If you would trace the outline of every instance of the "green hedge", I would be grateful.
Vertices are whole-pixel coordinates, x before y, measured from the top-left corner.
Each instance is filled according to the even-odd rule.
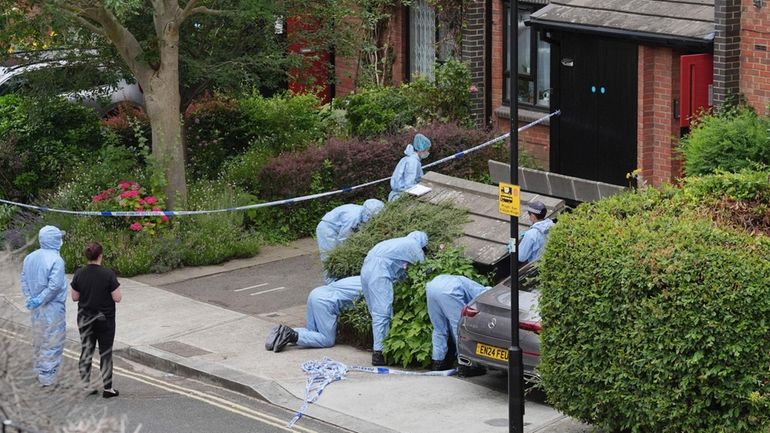
[[[770,273],[770,222],[753,233],[744,230],[742,214],[724,214],[721,204],[741,202],[764,208],[765,216],[770,203],[767,184],[760,186],[756,179],[768,179],[768,173],[743,173],[691,179],[682,189],[649,190],[612,197],[598,203],[580,205],[573,213],[562,216],[550,235],[548,246],[541,261],[542,294],[540,304],[543,321],[541,373],[544,387],[553,406],[566,414],[613,431],[648,432],[760,432],[770,428]]]
[[[689,176],[709,174],[721,170],[734,172],[760,164],[770,165],[770,121],[765,117],[758,116],[755,112],[747,108],[725,110],[715,114],[704,115],[693,122],[691,132],[682,139],[680,148],[684,158],[684,171]]]

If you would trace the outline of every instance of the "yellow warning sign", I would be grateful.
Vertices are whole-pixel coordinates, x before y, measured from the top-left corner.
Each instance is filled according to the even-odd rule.
[[[506,183],[499,183],[499,211],[500,213],[518,217],[520,214],[520,186]]]

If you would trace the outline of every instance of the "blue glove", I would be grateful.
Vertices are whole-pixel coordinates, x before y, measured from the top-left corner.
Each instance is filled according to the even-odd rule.
[[[41,306],[41,302],[37,299],[35,298],[32,298],[28,299],[25,305],[27,309],[32,310],[37,308]]]

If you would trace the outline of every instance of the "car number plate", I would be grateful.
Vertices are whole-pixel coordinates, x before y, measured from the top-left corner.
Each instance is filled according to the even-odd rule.
[[[476,354],[482,356],[493,359],[503,361],[508,361],[508,350],[501,348],[480,343],[477,343],[476,350]]]

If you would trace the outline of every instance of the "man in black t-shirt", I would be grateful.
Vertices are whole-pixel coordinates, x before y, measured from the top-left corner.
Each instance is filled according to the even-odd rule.
[[[115,304],[121,301],[122,295],[115,272],[101,266],[103,248],[98,242],[91,242],[84,252],[89,263],[75,272],[71,284],[73,301],[78,301],[78,324],[81,340],[81,354],[79,364],[81,379],[85,382],[86,387],[90,387],[90,374],[92,359],[96,344],[98,343],[100,356],[100,368],[104,385],[103,398],[117,397],[119,393],[112,385],[112,349],[115,333]],[[97,390],[93,390],[90,394],[96,394]]]

